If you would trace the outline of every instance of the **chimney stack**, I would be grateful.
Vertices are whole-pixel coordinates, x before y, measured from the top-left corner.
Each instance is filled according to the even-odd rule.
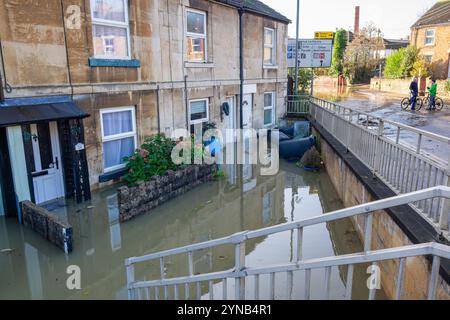
[[[359,34],[360,28],[360,6],[356,6],[355,9],[355,15],[354,28],[354,32],[355,34]]]

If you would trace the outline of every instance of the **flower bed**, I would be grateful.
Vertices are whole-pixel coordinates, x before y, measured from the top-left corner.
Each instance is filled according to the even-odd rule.
[[[125,222],[137,216],[148,212],[158,206],[192,189],[201,184],[215,179],[215,176],[218,170],[217,165],[208,165],[204,164],[200,165],[180,166],[177,171],[169,170],[165,175],[159,176],[155,176],[148,181],[139,181],[133,186],[124,186],[118,189],[118,200],[120,221]]]

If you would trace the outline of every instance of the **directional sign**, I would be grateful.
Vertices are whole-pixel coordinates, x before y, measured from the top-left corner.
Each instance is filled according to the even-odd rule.
[[[317,39],[333,39],[334,37],[334,32],[315,32],[315,34],[314,38]]]
[[[303,39],[298,41],[298,52],[299,68],[326,68],[331,66],[333,44],[332,40]],[[295,46],[296,40],[294,39],[288,41],[287,55],[288,63],[288,67],[292,68],[295,67]]]

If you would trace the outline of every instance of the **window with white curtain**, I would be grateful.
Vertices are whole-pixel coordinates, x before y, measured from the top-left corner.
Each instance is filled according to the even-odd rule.
[[[264,124],[265,126],[269,126],[273,124],[274,122],[274,111],[275,97],[275,93],[273,92],[266,92],[268,93],[264,93]]]
[[[104,172],[107,172],[123,168],[126,166],[124,158],[132,155],[136,149],[137,139],[136,129],[135,108],[133,107],[125,107],[123,108],[105,109],[100,111],[102,132]]]
[[[276,33],[274,29],[268,28],[264,28],[264,65],[267,65],[272,66],[276,65],[276,36],[275,38]]]
[[[130,59],[130,33],[128,11],[128,0],[91,0],[91,7],[92,25],[93,39],[94,55],[99,58]]]

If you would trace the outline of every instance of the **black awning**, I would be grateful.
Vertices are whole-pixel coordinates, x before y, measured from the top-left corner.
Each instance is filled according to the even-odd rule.
[[[74,102],[62,102],[60,103],[54,103],[31,105],[23,105],[0,107],[0,127],[27,124],[46,121],[54,121],[66,119],[83,118],[90,116],[81,110]]]

